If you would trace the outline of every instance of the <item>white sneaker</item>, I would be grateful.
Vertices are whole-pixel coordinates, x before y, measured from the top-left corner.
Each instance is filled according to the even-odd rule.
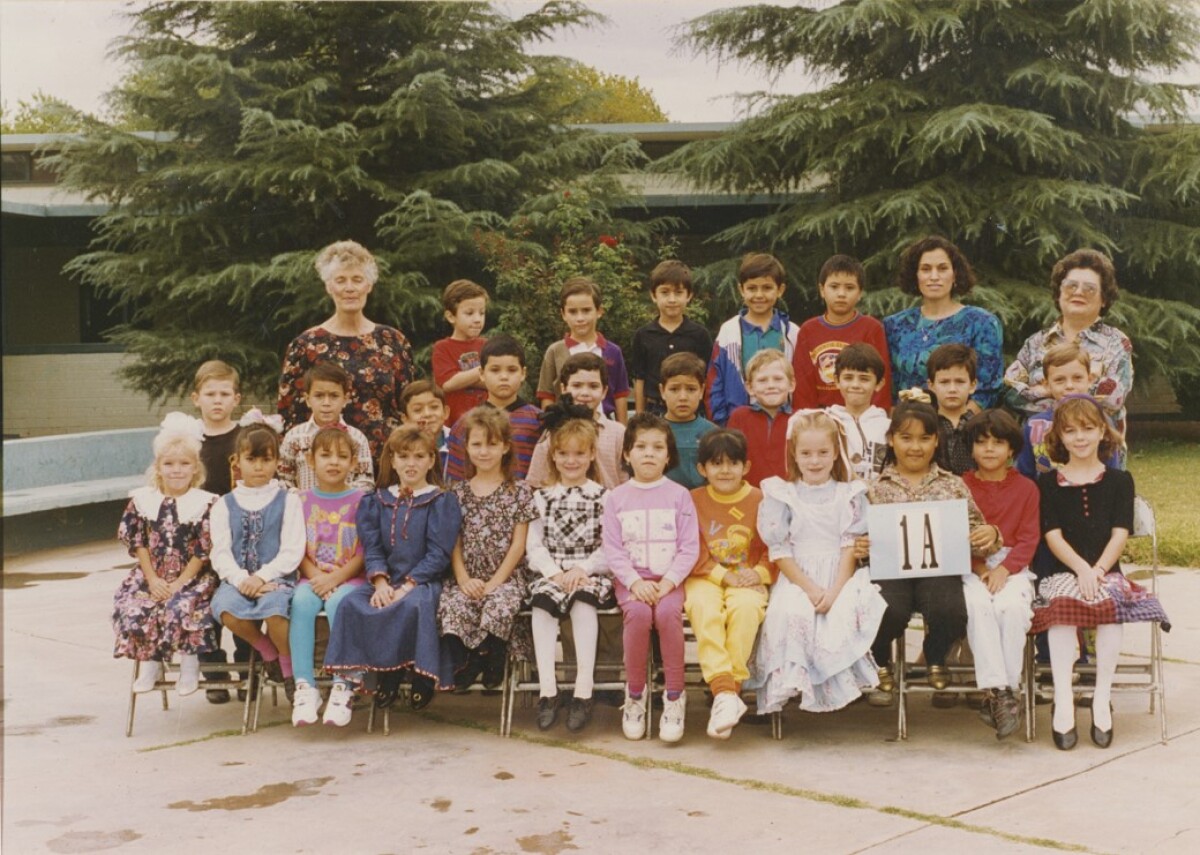
[[[320,702],[320,691],[306,681],[298,681],[296,685],[293,702],[292,721],[294,727],[316,724],[319,718]]]
[[[323,724],[340,727],[344,727],[351,722],[353,693],[349,686],[344,683],[335,683],[330,693],[329,699],[325,707]]]
[[[630,696],[627,686],[626,691],[625,702],[622,708],[622,726],[624,735],[627,739],[636,740],[641,739],[645,736],[646,726],[646,704],[648,688],[644,691],[643,698],[635,699]]]
[[[194,654],[181,654],[180,661],[180,675],[174,687],[178,696],[188,696],[198,691],[200,673],[198,656]]]
[[[664,708],[660,718],[659,727],[659,737],[661,741],[670,743],[678,742],[682,737],[684,732],[684,724],[686,709],[686,694],[682,692],[677,700],[668,700],[665,691],[663,697]]]
[[[733,729],[747,710],[747,706],[736,692],[729,691],[719,693],[715,696],[707,728],[707,736],[718,739],[729,739]]]
[[[133,685],[133,693],[145,693],[154,691],[156,683],[163,677],[163,664],[158,661],[150,660],[141,662],[138,672],[138,676]]]

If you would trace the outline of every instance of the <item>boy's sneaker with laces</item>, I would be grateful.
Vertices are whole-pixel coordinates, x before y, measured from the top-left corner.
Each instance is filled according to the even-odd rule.
[[[645,736],[646,728],[646,703],[648,695],[644,692],[642,698],[632,698],[626,689],[625,702],[622,708],[622,727],[625,738],[633,740],[641,739]]]
[[[686,694],[682,693],[674,700],[669,700],[666,691],[663,695],[664,708],[660,718],[659,727],[659,737],[661,741],[669,743],[677,742],[683,737],[686,708]]]
[[[297,727],[315,724],[320,718],[320,693],[318,689],[305,681],[299,681],[296,686],[292,714],[292,725]]]
[[[352,715],[351,705],[353,697],[353,693],[348,685],[344,683],[335,683],[331,690],[329,698],[324,711],[323,723],[330,726],[344,727],[350,722]]]
[[[1009,736],[1017,730],[1021,721],[1021,707],[1020,702],[1011,688],[1006,688],[997,691],[992,702],[993,716],[997,739],[1003,739]]]
[[[714,698],[707,729],[708,736],[719,739],[728,739],[733,729],[739,722],[747,710],[747,706],[736,692],[726,691],[717,694]]]

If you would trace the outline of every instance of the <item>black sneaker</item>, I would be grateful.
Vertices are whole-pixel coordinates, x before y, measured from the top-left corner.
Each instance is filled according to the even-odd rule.
[[[571,732],[576,733],[584,729],[590,721],[592,715],[593,703],[593,698],[582,699],[573,698],[568,709],[566,727]]]
[[[293,675],[282,679],[286,699],[290,705],[293,703],[295,695],[295,679]]]
[[[381,709],[387,709],[391,707],[398,697],[401,673],[397,671],[385,671],[377,674],[376,681],[375,706]]]
[[[207,701],[212,704],[224,704],[230,702],[231,698],[229,691],[226,689],[207,689],[205,693]]]
[[[501,642],[494,642],[488,651],[484,659],[484,666],[482,676],[482,681],[485,689],[492,690],[498,689],[504,681],[507,658],[507,645]]]
[[[539,730],[544,731],[549,730],[556,723],[558,716],[558,699],[556,695],[555,697],[540,697],[537,704],[537,725]]]
[[[985,725],[992,728],[996,727],[994,708],[997,701],[997,696],[995,690],[988,690],[978,710],[978,717]]]

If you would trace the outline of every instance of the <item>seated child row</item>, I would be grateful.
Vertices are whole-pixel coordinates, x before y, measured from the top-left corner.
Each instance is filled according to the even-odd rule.
[[[798,411],[788,423],[785,477],[766,478],[760,491],[746,481],[754,466],[745,434],[712,429],[700,440],[696,466],[708,484],[690,491],[663,476],[680,461],[670,424],[651,413],[634,416],[622,437],[620,458],[631,479],[609,490],[596,479],[602,425],[591,408],[565,402],[549,414],[545,446],[547,482],[540,490],[514,477],[515,442],[509,420],[498,407],[476,407],[460,420],[465,479],[441,489],[436,440],[414,424],[394,431],[380,456],[377,489],[365,496],[348,485],[356,456],[350,434],[337,428],[317,431],[307,451],[316,486],[291,494],[274,478],[280,459],[278,436],[266,425],[247,426],[236,435],[237,487],[221,499],[201,489],[199,424],[172,414],[155,442],[154,485],[134,493],[119,533],[138,562],[115,597],[116,654],[145,661],[134,691],[151,691],[166,659],[181,653],[180,694],[198,688],[197,655],[215,645],[212,616],[253,646],[294,697],[293,723],[310,725],[320,718],[313,649],[315,617],[323,607],[332,632],[323,667],[335,676],[323,721],[341,727],[350,721],[352,690],[374,671],[377,705],[393,704],[402,676],[412,682],[411,705],[423,708],[438,689],[500,684],[508,652],[536,660],[541,687],[537,725],[549,729],[558,717],[554,656],[559,620],[570,616],[579,670],[566,725],[577,732],[591,720],[598,609],[616,602],[622,610],[626,690],[622,729],[631,740],[645,734],[650,630],[658,631],[666,681],[659,735],[669,743],[682,738],[685,718],[683,612],[695,631],[702,674],[715,696],[707,733],[726,739],[746,710],[740,691],[754,689],[760,714],[778,710],[795,697],[803,710],[835,711],[870,691],[872,702],[890,702],[890,645],[918,610],[929,628],[923,647],[932,686],[946,687],[946,652],[965,631],[974,651],[978,684],[988,692],[985,710],[999,737],[1015,731],[1020,715],[1016,697],[1026,631],[1048,629],[1055,693],[1053,736],[1060,748],[1076,744],[1070,681],[1076,626],[1097,626],[1098,670],[1091,739],[1104,748],[1112,741],[1110,693],[1123,622],[1167,619],[1157,601],[1121,574],[1119,558],[1132,524],[1133,486],[1130,475],[1103,465],[1118,441],[1093,398],[1068,395],[1054,413],[1047,447],[1061,468],[1040,476],[1037,487],[1009,468],[1024,442],[1018,425],[1004,412],[989,409],[971,420],[966,430],[977,469],[961,479],[938,466],[938,412],[925,400],[904,400],[888,422],[886,465],[872,481],[855,478],[841,422],[821,410]],[[967,500],[975,565],[967,576],[874,583],[855,558],[866,530],[864,504],[949,499]],[[533,607],[529,626],[517,618],[525,603]],[[1042,578],[1035,602],[1031,568]]]

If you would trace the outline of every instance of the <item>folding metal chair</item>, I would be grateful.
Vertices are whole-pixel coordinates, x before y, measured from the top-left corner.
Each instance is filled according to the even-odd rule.
[[[1149,622],[1150,639],[1149,654],[1144,661],[1119,661],[1112,689],[1113,693],[1148,693],[1149,715],[1158,711],[1161,742],[1166,745],[1168,738],[1163,668],[1162,630],[1158,622]],[[1129,535],[1133,538],[1149,537],[1151,548],[1150,589],[1157,597],[1159,560],[1156,518],[1152,507],[1144,497],[1136,496],[1134,502],[1134,529]],[[1026,647],[1025,682],[1025,709],[1027,724],[1027,738],[1031,740],[1037,735],[1034,715],[1037,681],[1040,674],[1049,673],[1049,665],[1037,662],[1033,636],[1029,637]],[[1078,684],[1073,687],[1074,695],[1091,696],[1094,685],[1094,678],[1091,686]],[[1075,672],[1095,676],[1095,664],[1075,665]]]
[[[252,663],[200,663],[201,676],[206,678],[200,683],[200,691],[211,689],[225,689],[231,691],[249,688],[249,676],[254,668]],[[168,692],[174,692],[176,681],[167,679],[168,675],[179,675],[179,665],[172,662],[165,664],[162,678],[157,681],[153,690],[144,694],[160,693],[163,712],[169,710]],[[133,732],[138,694],[133,691],[133,686],[137,679],[142,663],[135,660],[132,672],[126,731],[126,736],[131,737]],[[250,718],[250,691],[243,703],[242,735],[247,734]],[[208,679],[207,674],[223,675],[226,679]],[[240,675],[244,672],[246,676],[239,676],[235,679],[229,677],[230,674]]]

